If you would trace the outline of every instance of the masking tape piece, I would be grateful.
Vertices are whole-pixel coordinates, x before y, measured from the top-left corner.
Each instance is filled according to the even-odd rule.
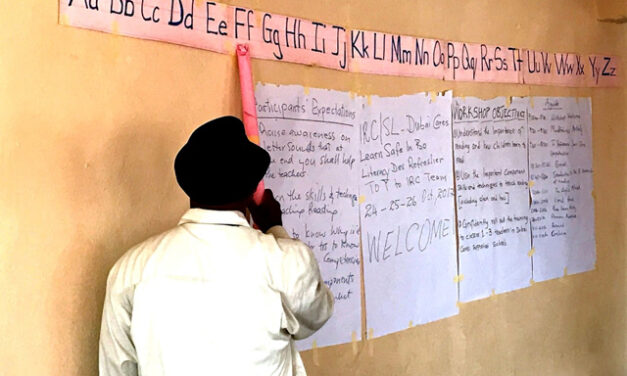
[[[319,360],[318,353],[318,349],[316,340],[313,340],[312,344],[313,356],[313,361],[316,366],[319,366]]]
[[[491,291],[491,295],[489,296],[493,297],[497,295],[496,294],[495,289],[492,289]]]
[[[371,95],[367,95],[367,102],[370,107],[372,104],[372,99]]]
[[[60,24],[63,25],[69,25],[69,19],[67,15],[68,14],[62,13],[60,17]]]
[[[356,97],[356,93],[352,91],[349,91],[349,95],[350,99],[354,99]]]
[[[463,303],[461,301],[457,301],[456,304],[457,308],[460,309],[461,309]]]
[[[304,86],[304,93],[305,95],[309,95],[310,93],[310,88],[308,86]]]
[[[112,34],[118,35],[119,33],[119,24],[117,20],[115,20],[112,22],[111,29]]]
[[[457,274],[454,278],[454,282],[457,283],[461,282],[464,278],[464,275],[462,274],[458,275]]]
[[[529,283],[531,284],[529,285],[534,285],[535,283],[536,282],[532,279],[534,278],[530,279]]]
[[[248,138],[250,141],[258,145],[259,145],[260,139],[259,141],[259,136],[257,135],[249,135]]]
[[[564,267],[564,273],[563,275],[564,277],[568,276],[568,271],[567,267]]]
[[[357,355],[358,354],[358,350],[357,335],[355,331],[354,330],[351,334],[351,339],[353,355]]]
[[[535,182],[533,181],[529,181],[528,186],[529,184],[529,188],[532,188],[535,184]]]
[[[373,330],[371,327],[368,331],[368,348],[369,356],[371,356],[371,358],[374,354],[374,350],[373,337],[374,335]]]
[[[359,73],[361,72],[360,67],[360,65],[358,61],[354,60],[352,60],[350,64],[350,68],[351,72]]]
[[[529,103],[531,108],[534,108],[534,101],[533,97],[529,97]]]
[[[526,254],[530,257],[534,255],[535,253],[535,247],[534,247]]]
[[[413,326],[413,322],[414,321],[410,320],[408,326],[410,328],[414,327]]]
[[[231,40],[227,39],[226,39],[223,44],[223,49],[225,53],[233,55],[235,54],[236,50],[235,51],[235,46]]]
[[[366,197],[364,195],[360,195],[358,199],[359,204],[363,204],[366,200]]]
[[[255,16],[256,24],[255,26],[259,27],[260,26],[263,24],[263,12],[255,12]]]
[[[437,98],[437,92],[433,91],[431,91],[430,94],[430,101],[431,103],[435,103]]]
[[[512,102],[512,98],[511,96],[507,96],[506,98],[505,105],[506,108],[510,107],[510,106]]]

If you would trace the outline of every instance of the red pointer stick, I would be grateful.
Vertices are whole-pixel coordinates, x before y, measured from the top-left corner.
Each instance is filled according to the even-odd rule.
[[[251,61],[249,51],[249,46],[246,44],[238,44],[236,49],[238,61],[243,114],[243,121],[248,139],[259,146],[259,137],[255,97],[252,76]],[[258,205],[261,202],[265,187],[262,179],[259,184],[253,196],[254,200]]]

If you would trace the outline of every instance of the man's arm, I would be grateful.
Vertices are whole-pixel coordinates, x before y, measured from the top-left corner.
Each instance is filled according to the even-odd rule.
[[[107,288],[103,311],[99,348],[99,372],[100,376],[137,376],[138,372],[135,347],[132,341],[130,331],[132,305],[129,295],[115,291],[113,283],[118,270],[114,267],[109,276],[107,283]]]
[[[286,315],[286,329],[296,339],[302,339],[310,336],[323,326],[333,313],[334,300],[331,292],[322,279],[317,261],[309,247],[302,242],[290,238],[284,228],[280,226],[274,226],[268,232],[276,237],[282,254],[280,266],[278,282]]]
[[[301,241],[290,238],[282,225],[280,204],[275,200],[270,190],[265,190],[262,202],[258,205],[251,206],[250,210],[254,220],[261,230],[275,237],[279,248],[276,256],[271,263],[271,269],[275,286],[281,293],[283,306],[286,316],[285,329],[296,339],[306,338],[319,329],[332,315],[334,303],[332,294],[322,279],[317,261],[309,247]]]

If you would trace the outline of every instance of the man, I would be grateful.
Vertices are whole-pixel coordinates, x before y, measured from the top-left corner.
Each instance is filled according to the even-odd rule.
[[[304,243],[290,238],[282,227],[280,206],[267,189],[260,205],[253,204],[252,195],[270,164],[269,153],[246,139],[242,121],[233,117],[223,117],[209,122],[196,129],[175,158],[175,172],[178,183],[190,198],[190,208],[175,228],[153,237],[132,248],[115,264],[109,274],[100,335],[100,376],[136,375],[155,376],[231,375],[261,376],[266,375],[306,375],[303,365],[293,340],[309,337],[327,321],[333,311],[333,297],[321,278],[318,265],[311,251]],[[245,216],[247,208],[261,231],[251,228]]]

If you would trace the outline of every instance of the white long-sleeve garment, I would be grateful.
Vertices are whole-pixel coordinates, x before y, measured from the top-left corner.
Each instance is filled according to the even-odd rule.
[[[242,375],[251,376],[306,374],[300,357],[294,346],[294,340],[310,336],[327,321],[333,311],[333,296],[321,279],[317,262],[312,252],[304,243],[290,238],[282,227],[276,225],[266,234],[251,228],[241,212],[189,209],[175,228],[147,240],[129,250],[114,266],[109,274],[100,335],[100,376],[142,375],[147,376]]]

